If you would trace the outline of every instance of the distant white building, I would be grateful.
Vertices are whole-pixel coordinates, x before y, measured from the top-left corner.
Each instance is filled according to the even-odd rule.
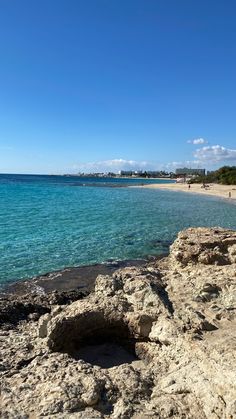
[[[131,175],[135,172],[126,170],[121,170],[117,173],[121,176],[133,176]]]
[[[187,176],[205,176],[205,169],[201,169],[183,168],[177,168],[175,174],[176,172],[176,176],[186,177]]]

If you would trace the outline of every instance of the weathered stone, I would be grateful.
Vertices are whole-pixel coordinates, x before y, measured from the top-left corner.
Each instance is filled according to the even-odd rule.
[[[228,230],[221,228],[202,228],[190,228],[178,234],[178,238],[171,247],[171,254],[174,259],[184,265],[191,263],[216,264],[221,265],[230,264],[232,260],[234,260],[236,241],[236,232],[233,230]]]
[[[168,345],[174,342],[176,339],[178,335],[178,330],[176,326],[172,320],[165,318],[159,318],[157,322],[154,323],[151,330],[149,335],[149,339],[154,342],[160,342],[161,344]]]
[[[40,338],[45,338],[47,335],[47,326],[51,318],[51,315],[49,313],[40,317],[38,325],[38,334]]]
[[[1,302],[2,308],[0,336],[1,350],[0,372],[1,380],[1,417],[8,419],[42,417],[60,419],[74,418],[84,419],[103,418],[138,419],[153,418],[234,419],[236,415],[235,395],[236,391],[236,231],[221,229],[192,228],[181,232],[172,246],[168,257],[157,262],[152,261],[145,267],[132,267],[117,270],[112,276],[98,276],[94,292],[82,299],[75,293],[61,295],[54,293],[49,296],[26,296],[18,300],[13,298]]]

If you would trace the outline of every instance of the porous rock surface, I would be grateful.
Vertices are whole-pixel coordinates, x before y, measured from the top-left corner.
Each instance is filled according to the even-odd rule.
[[[2,323],[1,334],[1,418],[119,418],[126,419],[161,418],[232,419],[236,417],[236,231],[217,228],[191,228],[180,233],[171,248],[169,256],[157,262],[153,262],[144,267],[130,267],[116,271],[112,276],[98,276],[94,292],[78,300],[53,300],[40,311],[37,304],[36,314],[32,308],[29,315],[16,321]]]

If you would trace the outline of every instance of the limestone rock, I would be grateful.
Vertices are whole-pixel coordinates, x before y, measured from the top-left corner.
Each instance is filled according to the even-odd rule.
[[[233,261],[235,256],[236,236],[236,231],[232,230],[228,230],[221,228],[190,228],[178,234],[178,237],[171,247],[171,256],[183,265],[190,263],[197,263],[222,265],[229,264]]]
[[[149,339],[154,342],[160,342],[160,343],[165,345],[169,345],[175,341],[178,335],[178,329],[176,324],[171,320],[167,318],[159,318],[152,326],[151,330],[149,334]]]
[[[236,314],[236,231],[220,229],[192,228],[180,233],[171,248],[169,256],[157,262],[152,261],[145,267],[130,267],[118,270],[111,276],[98,276],[93,293],[83,298],[55,295],[38,297],[26,296],[17,300],[12,297],[1,301],[2,306],[0,335],[1,351],[0,369],[1,383],[1,417],[8,419],[23,418],[90,419],[94,418],[129,419],[161,418],[226,419],[236,419]]]
[[[45,338],[47,335],[47,326],[51,318],[51,315],[48,313],[40,317],[38,325],[38,334],[40,338]]]

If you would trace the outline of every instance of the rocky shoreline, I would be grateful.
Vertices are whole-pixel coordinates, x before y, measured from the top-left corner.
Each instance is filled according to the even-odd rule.
[[[154,257],[151,256],[145,259],[123,260],[114,260],[99,264],[88,265],[76,267],[68,267],[61,270],[51,272],[28,279],[18,281],[5,285],[0,293],[0,297],[9,294],[21,295],[30,294],[40,294],[49,293],[55,290],[59,292],[69,291],[73,289],[79,289],[90,293],[94,288],[95,281],[98,275],[112,275],[114,271],[120,268],[132,266],[142,266],[150,260],[159,259],[165,255]]]
[[[180,233],[171,247],[169,256],[157,261],[150,261],[142,266],[127,266],[96,277],[94,289],[76,289],[16,295],[6,295],[1,299],[0,321],[1,357],[0,364],[1,386],[1,417],[7,418],[115,418],[126,419],[161,418],[232,419],[236,417],[236,315],[236,231],[217,228],[191,228]]]

